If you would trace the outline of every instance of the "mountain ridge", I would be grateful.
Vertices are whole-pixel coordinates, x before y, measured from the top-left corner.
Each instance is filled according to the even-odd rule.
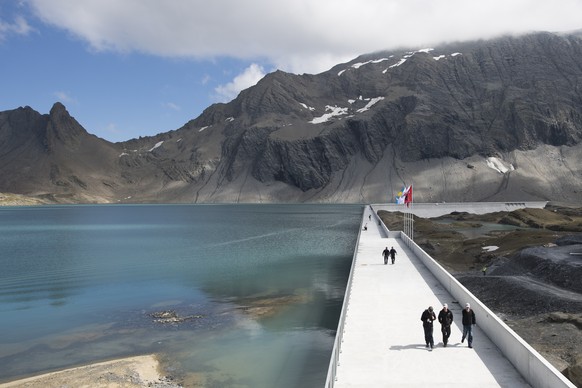
[[[578,201],[582,185],[580,154],[582,135],[582,39],[579,32],[567,35],[544,33],[446,45],[428,49],[384,51],[361,56],[316,75],[296,75],[276,70],[230,102],[211,105],[202,114],[174,131],[113,144],[91,135],[58,102],[48,115],[41,115],[28,107],[0,113],[0,156],[1,168],[0,191],[31,195],[48,195],[74,202],[390,202],[402,185],[414,183],[417,201],[553,200]],[[501,172],[489,158],[509,166]],[[19,174],[20,165],[27,164],[28,174]],[[19,149],[29,150],[19,158],[13,152]],[[32,160],[45,166],[34,171]]]

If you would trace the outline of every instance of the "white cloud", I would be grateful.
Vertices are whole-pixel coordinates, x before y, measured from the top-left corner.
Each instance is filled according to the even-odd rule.
[[[52,94],[59,100],[57,101],[59,101],[64,104],[76,104],[77,100],[69,95],[69,93],[62,91],[57,91]]]
[[[18,35],[28,35],[33,29],[23,17],[17,16],[14,20],[14,22],[6,22],[0,19],[0,41],[4,39],[9,35],[15,34]]]
[[[270,63],[283,70],[298,73],[315,73],[326,70],[333,65],[364,53],[405,46],[410,48],[432,46],[441,42],[486,38],[506,33],[517,33],[538,30],[563,31],[581,28],[582,1],[578,0],[498,0],[478,1],[456,0],[295,0],[291,1],[253,0],[238,1],[226,0],[174,0],[170,1],[148,0],[22,0],[31,6],[37,16],[47,23],[66,30],[87,42],[94,50],[110,50],[120,52],[141,52],[160,56],[205,59],[228,57],[252,61],[261,58],[263,63]]]
[[[204,85],[208,84],[208,83],[211,79],[211,77],[207,74],[206,74],[202,77],[201,82],[201,84]]]
[[[230,82],[224,85],[220,85],[214,89],[217,95],[217,100],[221,102],[227,102],[233,99],[238,95],[240,91],[255,85],[259,80],[265,76],[265,71],[260,65],[252,64]]]
[[[180,111],[181,109],[182,108],[178,105],[172,102],[167,102],[162,104],[165,108],[176,111]]]

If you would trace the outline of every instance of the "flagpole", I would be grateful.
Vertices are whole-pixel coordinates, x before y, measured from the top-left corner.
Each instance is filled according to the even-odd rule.
[[[409,213],[410,209],[408,204],[407,203],[405,212],[406,220],[406,227],[405,232],[408,237],[410,237],[410,231],[409,233],[410,223]]]
[[[413,205],[413,184],[407,187],[405,185],[402,190],[396,197],[396,204],[404,204],[406,208],[402,211],[403,217],[403,233],[407,235],[412,241],[414,237],[414,230],[413,222],[414,224]]]
[[[408,237],[408,208],[405,202],[404,204],[404,208],[403,212],[404,220],[404,232]]]
[[[414,201],[414,190],[412,190],[412,189],[414,186],[412,182],[411,187],[412,192],[411,195],[411,228],[410,232],[411,232],[410,238],[413,242],[414,240],[414,215],[413,211]]]
[[[411,219],[410,234],[410,238],[413,242],[414,240],[414,215],[413,211],[414,201],[413,196],[414,198],[414,191],[412,191],[411,200]],[[414,185],[411,185],[411,189],[413,186]]]
[[[408,229],[407,234],[410,239],[412,239],[412,234],[411,236],[412,230],[412,221],[413,223],[412,216],[412,211],[411,207],[412,205],[410,202],[407,207],[408,207]]]
[[[408,205],[405,204],[404,207],[404,235],[405,233],[408,237]]]
[[[406,219],[407,219],[405,232],[412,242],[414,239],[414,217],[413,210],[414,198],[413,200],[414,194],[414,186],[412,182],[407,191],[406,202],[407,211],[406,212]]]
[[[407,234],[410,239],[411,237],[411,227],[412,223],[411,212],[411,204],[410,202],[407,206],[408,218],[408,229]]]

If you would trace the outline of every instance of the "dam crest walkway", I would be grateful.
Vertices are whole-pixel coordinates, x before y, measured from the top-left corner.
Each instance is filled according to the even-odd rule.
[[[493,387],[575,387],[530,347],[439,265],[427,255],[403,233],[388,231],[380,221],[376,213],[381,206],[366,206],[362,219],[362,226],[367,225],[367,230],[362,230],[359,236],[327,380],[326,387]],[[432,350],[425,346],[423,327],[420,318],[423,311],[433,305],[436,316],[446,302],[454,316],[448,346],[444,348],[438,320],[434,324],[434,346]],[[473,330],[473,348],[469,348],[466,340],[462,343],[461,309],[468,301],[475,312],[477,324]],[[382,250],[393,247],[397,250],[395,264],[384,264]]]

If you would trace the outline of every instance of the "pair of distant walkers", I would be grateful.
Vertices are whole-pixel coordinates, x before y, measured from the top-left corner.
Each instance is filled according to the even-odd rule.
[[[392,264],[396,263],[395,262],[395,257],[397,253],[397,252],[392,246],[390,250],[386,247],[384,251],[382,253],[384,259],[384,263],[386,266],[390,257]]]
[[[433,323],[437,318],[431,305],[421,314],[421,320],[423,323],[424,334],[426,347],[432,350],[434,346],[433,333]],[[463,343],[466,337],[468,341],[468,347],[472,348],[473,337],[472,334],[472,326],[476,324],[475,314],[468,302],[462,312],[463,333],[461,342]],[[445,303],[438,316],[438,320],[441,325],[441,329],[444,347],[446,347],[451,333],[451,326],[453,322],[453,314],[446,303]]]

